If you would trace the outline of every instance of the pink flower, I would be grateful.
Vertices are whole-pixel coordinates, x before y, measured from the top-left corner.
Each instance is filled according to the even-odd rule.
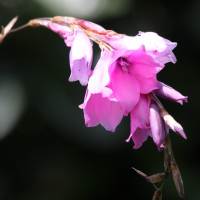
[[[142,146],[143,142],[147,140],[148,136],[152,137],[154,142],[160,151],[164,148],[164,137],[165,135],[164,130],[163,121],[160,114],[159,108],[156,102],[147,97],[149,96],[147,95],[141,94],[140,99],[138,103],[131,112],[130,114],[131,122],[131,132],[129,138],[125,141],[129,142],[131,137],[135,144],[134,148],[136,149]]]
[[[153,42],[150,37],[145,37],[137,36],[129,39],[136,41],[132,45],[132,50],[130,49],[123,48],[124,44],[119,42],[115,47],[119,46],[119,49],[110,51],[104,51],[91,76],[88,83],[88,87],[84,102],[80,107],[84,110],[84,114],[86,126],[95,126],[99,124],[103,125],[107,130],[114,131],[124,115],[127,116],[130,112],[131,120],[131,133],[135,133],[133,137],[139,135],[140,140],[136,145],[137,147],[141,146],[141,141],[145,141],[148,135],[152,135],[152,130],[150,130],[149,111],[148,101],[146,95],[155,90],[159,90],[161,87],[156,78],[156,74],[163,68],[165,63],[173,60],[175,63],[175,56],[172,60],[168,59],[173,55],[172,51],[169,51],[169,46],[175,47],[175,43],[171,43],[167,40],[163,39],[155,34],[151,33],[154,35]],[[155,142],[159,148],[162,148],[164,135],[161,142],[156,141],[156,136],[154,136]],[[148,36],[150,33],[142,33],[143,36],[147,35]],[[153,135],[156,135],[155,131],[153,126]],[[161,38],[163,43],[161,46],[160,42]],[[120,41],[124,41],[124,39],[119,39]],[[144,130],[147,130],[148,134]],[[156,41],[156,36],[158,37]]]
[[[152,98],[148,95],[141,95],[138,103],[131,112],[130,114],[131,122],[131,132],[129,138],[125,141],[129,142],[131,137],[135,144],[133,148],[137,149],[138,148],[142,146],[143,142],[147,140],[148,136],[151,136],[159,151],[163,149],[164,147],[164,139],[165,133],[163,124],[163,120],[164,120],[167,131],[168,132],[169,132],[169,128],[176,132],[185,139],[187,139],[187,138],[181,125],[177,122],[176,122],[172,116],[168,114],[164,108],[160,109],[157,103],[153,100],[150,99]],[[154,97],[158,101],[159,101],[155,96]]]
[[[49,21],[47,27],[51,29],[53,31],[59,34],[64,40],[67,46],[71,46],[70,57],[70,64],[71,74],[69,80],[70,81],[75,81],[79,80],[81,84],[83,86],[87,85],[89,77],[91,73],[91,69],[93,54],[92,45],[90,40],[80,28],[76,27],[74,31],[68,26],[66,25],[61,25],[56,23],[50,22]]]
[[[81,84],[83,86],[87,85],[89,77],[91,74],[91,69],[93,54],[92,45],[90,40],[83,31],[82,29],[75,25],[73,31],[72,28],[67,24],[61,24],[52,22],[51,20],[47,18],[48,19],[38,19],[30,21],[29,23],[35,25],[40,25],[48,28],[58,34],[63,38],[67,46],[71,47],[70,56],[70,64],[71,74],[69,80],[70,81],[75,81],[79,80]]]

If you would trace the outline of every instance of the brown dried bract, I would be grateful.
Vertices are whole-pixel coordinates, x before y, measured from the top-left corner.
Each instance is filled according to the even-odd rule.
[[[153,200],[161,200],[162,198],[162,191],[158,189],[159,190],[156,190],[152,199]]]
[[[151,183],[156,183],[161,181],[161,179],[162,181],[165,175],[165,173],[157,173],[159,174],[155,174],[150,176],[146,178],[147,181]]]
[[[184,198],[184,189],[183,182],[180,172],[178,168],[178,165],[177,165],[175,160],[171,162],[172,174],[173,172],[173,177],[175,184],[177,190],[179,195],[183,200]]]
[[[145,178],[147,179],[149,177],[147,175],[140,171],[132,167],[132,169],[133,169],[139,174]]]

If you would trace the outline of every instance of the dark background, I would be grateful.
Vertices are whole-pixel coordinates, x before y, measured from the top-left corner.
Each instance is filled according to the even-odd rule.
[[[85,127],[83,113],[77,106],[83,102],[86,87],[81,86],[78,82],[67,82],[70,74],[69,61],[69,48],[64,44],[63,39],[56,34],[46,28],[28,28],[9,35],[0,46],[0,183],[0,199],[5,200],[78,200],[85,199],[89,200],[116,199],[122,200],[141,199],[151,199],[155,190],[153,186],[131,169],[133,166],[149,175],[163,172],[163,152],[159,153],[151,137],[137,150],[132,149],[133,142],[126,143],[130,130],[129,117],[125,117],[117,128],[115,133],[109,132],[100,126],[89,128]],[[23,25],[31,19],[40,17],[71,16],[95,22],[108,29],[134,36],[140,31],[152,31],[178,44],[174,51],[178,61],[175,65],[169,62],[159,74],[158,79],[179,91],[184,95],[189,96],[189,103],[182,106],[176,103],[160,99],[168,111],[183,127],[189,139],[185,140],[171,131],[170,134],[175,156],[184,182],[186,199],[193,200],[200,199],[199,148],[199,110],[200,34],[200,2],[193,0],[184,3],[180,1],[108,0],[64,0],[52,1],[0,0],[0,25],[5,25],[18,14],[19,18],[15,27]],[[179,199],[171,173],[163,189],[163,199]],[[94,66],[100,54],[98,46],[94,44]]]

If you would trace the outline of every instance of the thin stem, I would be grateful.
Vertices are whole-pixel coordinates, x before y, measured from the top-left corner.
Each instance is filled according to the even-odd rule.
[[[167,132],[165,123],[164,122],[165,136],[168,140],[171,153],[171,160],[174,161],[175,161],[174,154],[173,156],[173,151],[170,138],[168,133]]]
[[[156,94],[151,93],[153,101],[154,99],[158,105],[160,109],[164,109],[164,108],[160,102],[155,95]]]
[[[29,26],[29,23],[28,23],[24,25],[14,29],[10,30],[9,33],[12,33],[20,30]]]

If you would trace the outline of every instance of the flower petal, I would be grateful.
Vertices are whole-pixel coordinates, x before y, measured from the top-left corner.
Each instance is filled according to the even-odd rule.
[[[84,114],[86,126],[88,126],[89,127],[98,125],[100,123],[106,130],[114,132],[117,125],[119,124],[123,117],[123,112],[118,102],[109,100],[107,97],[103,98],[101,93],[96,94],[92,94],[88,92],[89,98],[87,98],[87,102],[83,102],[85,103],[81,105],[80,108],[84,109]]]
[[[138,103],[137,104],[130,113],[130,116],[131,124],[133,124],[140,128],[144,129],[148,129],[150,128],[149,115],[148,99],[147,99],[146,95],[141,94],[140,97],[140,99]]]
[[[123,51],[116,51],[114,50],[109,52],[105,50],[102,55],[98,62],[88,83],[88,89],[89,89],[91,93],[100,93],[105,86],[110,82],[110,76],[108,72],[110,67],[114,61],[115,61],[125,52]]]
[[[130,137],[131,136],[133,141],[135,144],[133,148],[136,149],[140,148],[142,146],[143,142],[145,142],[147,140],[148,136],[149,135],[151,134],[151,130],[149,129],[145,129],[137,128],[136,126],[134,127],[134,124],[133,126],[131,125],[132,128],[131,129],[131,133]],[[132,130],[133,130],[135,129],[135,130],[132,134]],[[129,140],[127,139],[126,141],[128,142]],[[136,130],[135,128],[136,127]]]
[[[136,79],[139,81],[140,87],[140,93],[145,94],[147,94],[153,91],[154,90],[156,90],[160,88],[160,86],[156,78],[156,75],[150,78],[144,78],[138,75],[135,75]]]
[[[171,87],[161,82],[159,82],[159,84],[161,88],[156,90],[154,90],[154,93],[159,96],[165,99],[169,100],[174,101],[181,104],[182,106],[184,102],[188,102],[187,99],[189,97],[185,96],[184,96],[180,93]]]
[[[47,21],[46,24],[41,24],[44,26],[46,25],[47,27],[56,33],[60,35],[60,37],[64,38],[62,39],[67,39],[68,36],[70,36],[74,35],[74,33],[72,29],[68,26],[67,25],[63,25],[55,23],[50,22],[52,21]]]
[[[125,72],[117,62],[114,62],[112,66],[113,69],[110,76],[111,76],[111,80],[112,86],[113,91],[125,115],[127,116],[128,114],[134,107],[138,102],[140,97],[140,87],[139,83],[133,74]]]
[[[129,67],[130,71],[134,74],[137,74],[145,78],[149,78],[154,76],[157,74],[156,69],[159,65],[159,63],[157,63],[153,60],[152,56],[148,55],[145,50],[145,48],[143,45],[137,50],[132,52],[126,59],[129,64],[131,64],[131,67]]]
[[[89,77],[91,73],[91,67],[93,54],[92,47],[91,43],[89,39],[82,30],[78,29],[77,29],[75,33],[75,39],[71,48],[70,55],[70,62],[71,74],[69,80],[70,81],[74,81],[79,80],[82,86],[83,85],[87,85]]]

